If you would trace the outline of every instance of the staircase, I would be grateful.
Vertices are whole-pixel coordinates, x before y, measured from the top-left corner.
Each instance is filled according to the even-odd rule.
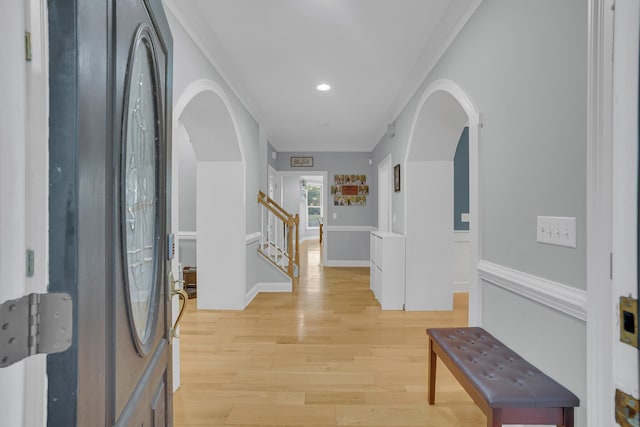
[[[289,276],[292,280],[299,277],[299,214],[293,215],[284,210],[280,205],[260,191],[258,195],[258,202],[261,207],[261,234],[258,252],[276,267]]]

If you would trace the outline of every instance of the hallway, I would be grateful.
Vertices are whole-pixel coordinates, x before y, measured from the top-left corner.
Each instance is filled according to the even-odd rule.
[[[348,425],[371,426],[484,426],[486,419],[442,364],[438,369],[438,394],[436,405],[430,408],[426,402],[427,356],[426,327],[466,325],[467,321],[466,295],[456,294],[453,312],[382,312],[369,289],[369,268],[323,268],[319,243],[314,240],[301,244],[301,276],[292,293],[259,294],[243,312],[196,311],[193,299],[181,324],[181,387],[174,395],[174,426],[214,426],[237,425],[299,426],[306,425],[325,426]]]

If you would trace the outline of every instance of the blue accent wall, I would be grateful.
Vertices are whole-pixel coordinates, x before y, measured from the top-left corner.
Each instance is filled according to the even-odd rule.
[[[461,213],[469,213],[469,128],[465,127],[460,137],[454,157],[454,231],[469,231],[469,222],[461,222]]]

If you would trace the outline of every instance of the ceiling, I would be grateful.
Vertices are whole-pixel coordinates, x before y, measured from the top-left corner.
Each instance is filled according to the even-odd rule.
[[[277,151],[371,151],[385,134],[388,125],[394,120],[478,5],[481,0],[167,0],[168,7],[184,25],[246,107],[266,131],[268,139]],[[327,92],[318,92],[315,85],[327,82],[333,88]]]

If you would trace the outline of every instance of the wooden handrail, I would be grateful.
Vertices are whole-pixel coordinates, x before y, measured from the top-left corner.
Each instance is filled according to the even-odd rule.
[[[285,215],[289,218],[293,217],[294,216],[290,214],[274,200],[267,196],[261,191],[259,191],[259,195],[258,198],[259,202],[260,202],[266,206],[270,205],[274,207],[284,215]],[[266,203],[265,201],[261,199],[266,199]]]
[[[273,214],[277,216],[280,220],[287,224],[290,219],[290,215],[284,211],[284,215],[277,211],[273,209],[270,209]],[[268,208],[272,207],[271,205],[266,202],[262,199],[258,198],[258,202]]]
[[[272,218],[276,218],[282,225],[283,236],[285,240],[279,241],[279,232],[276,233],[275,239],[272,239],[271,229],[265,232],[265,223],[263,218],[262,223],[262,229],[261,234],[266,237],[266,242],[263,238],[257,251],[274,265],[293,279],[299,275],[299,270],[296,274],[296,267],[299,269],[299,214],[294,215],[289,213],[280,205],[261,191],[258,192],[258,201]],[[267,227],[271,227],[271,220],[267,218]],[[276,223],[276,231],[279,231],[278,223]],[[280,258],[282,262],[278,261]]]

